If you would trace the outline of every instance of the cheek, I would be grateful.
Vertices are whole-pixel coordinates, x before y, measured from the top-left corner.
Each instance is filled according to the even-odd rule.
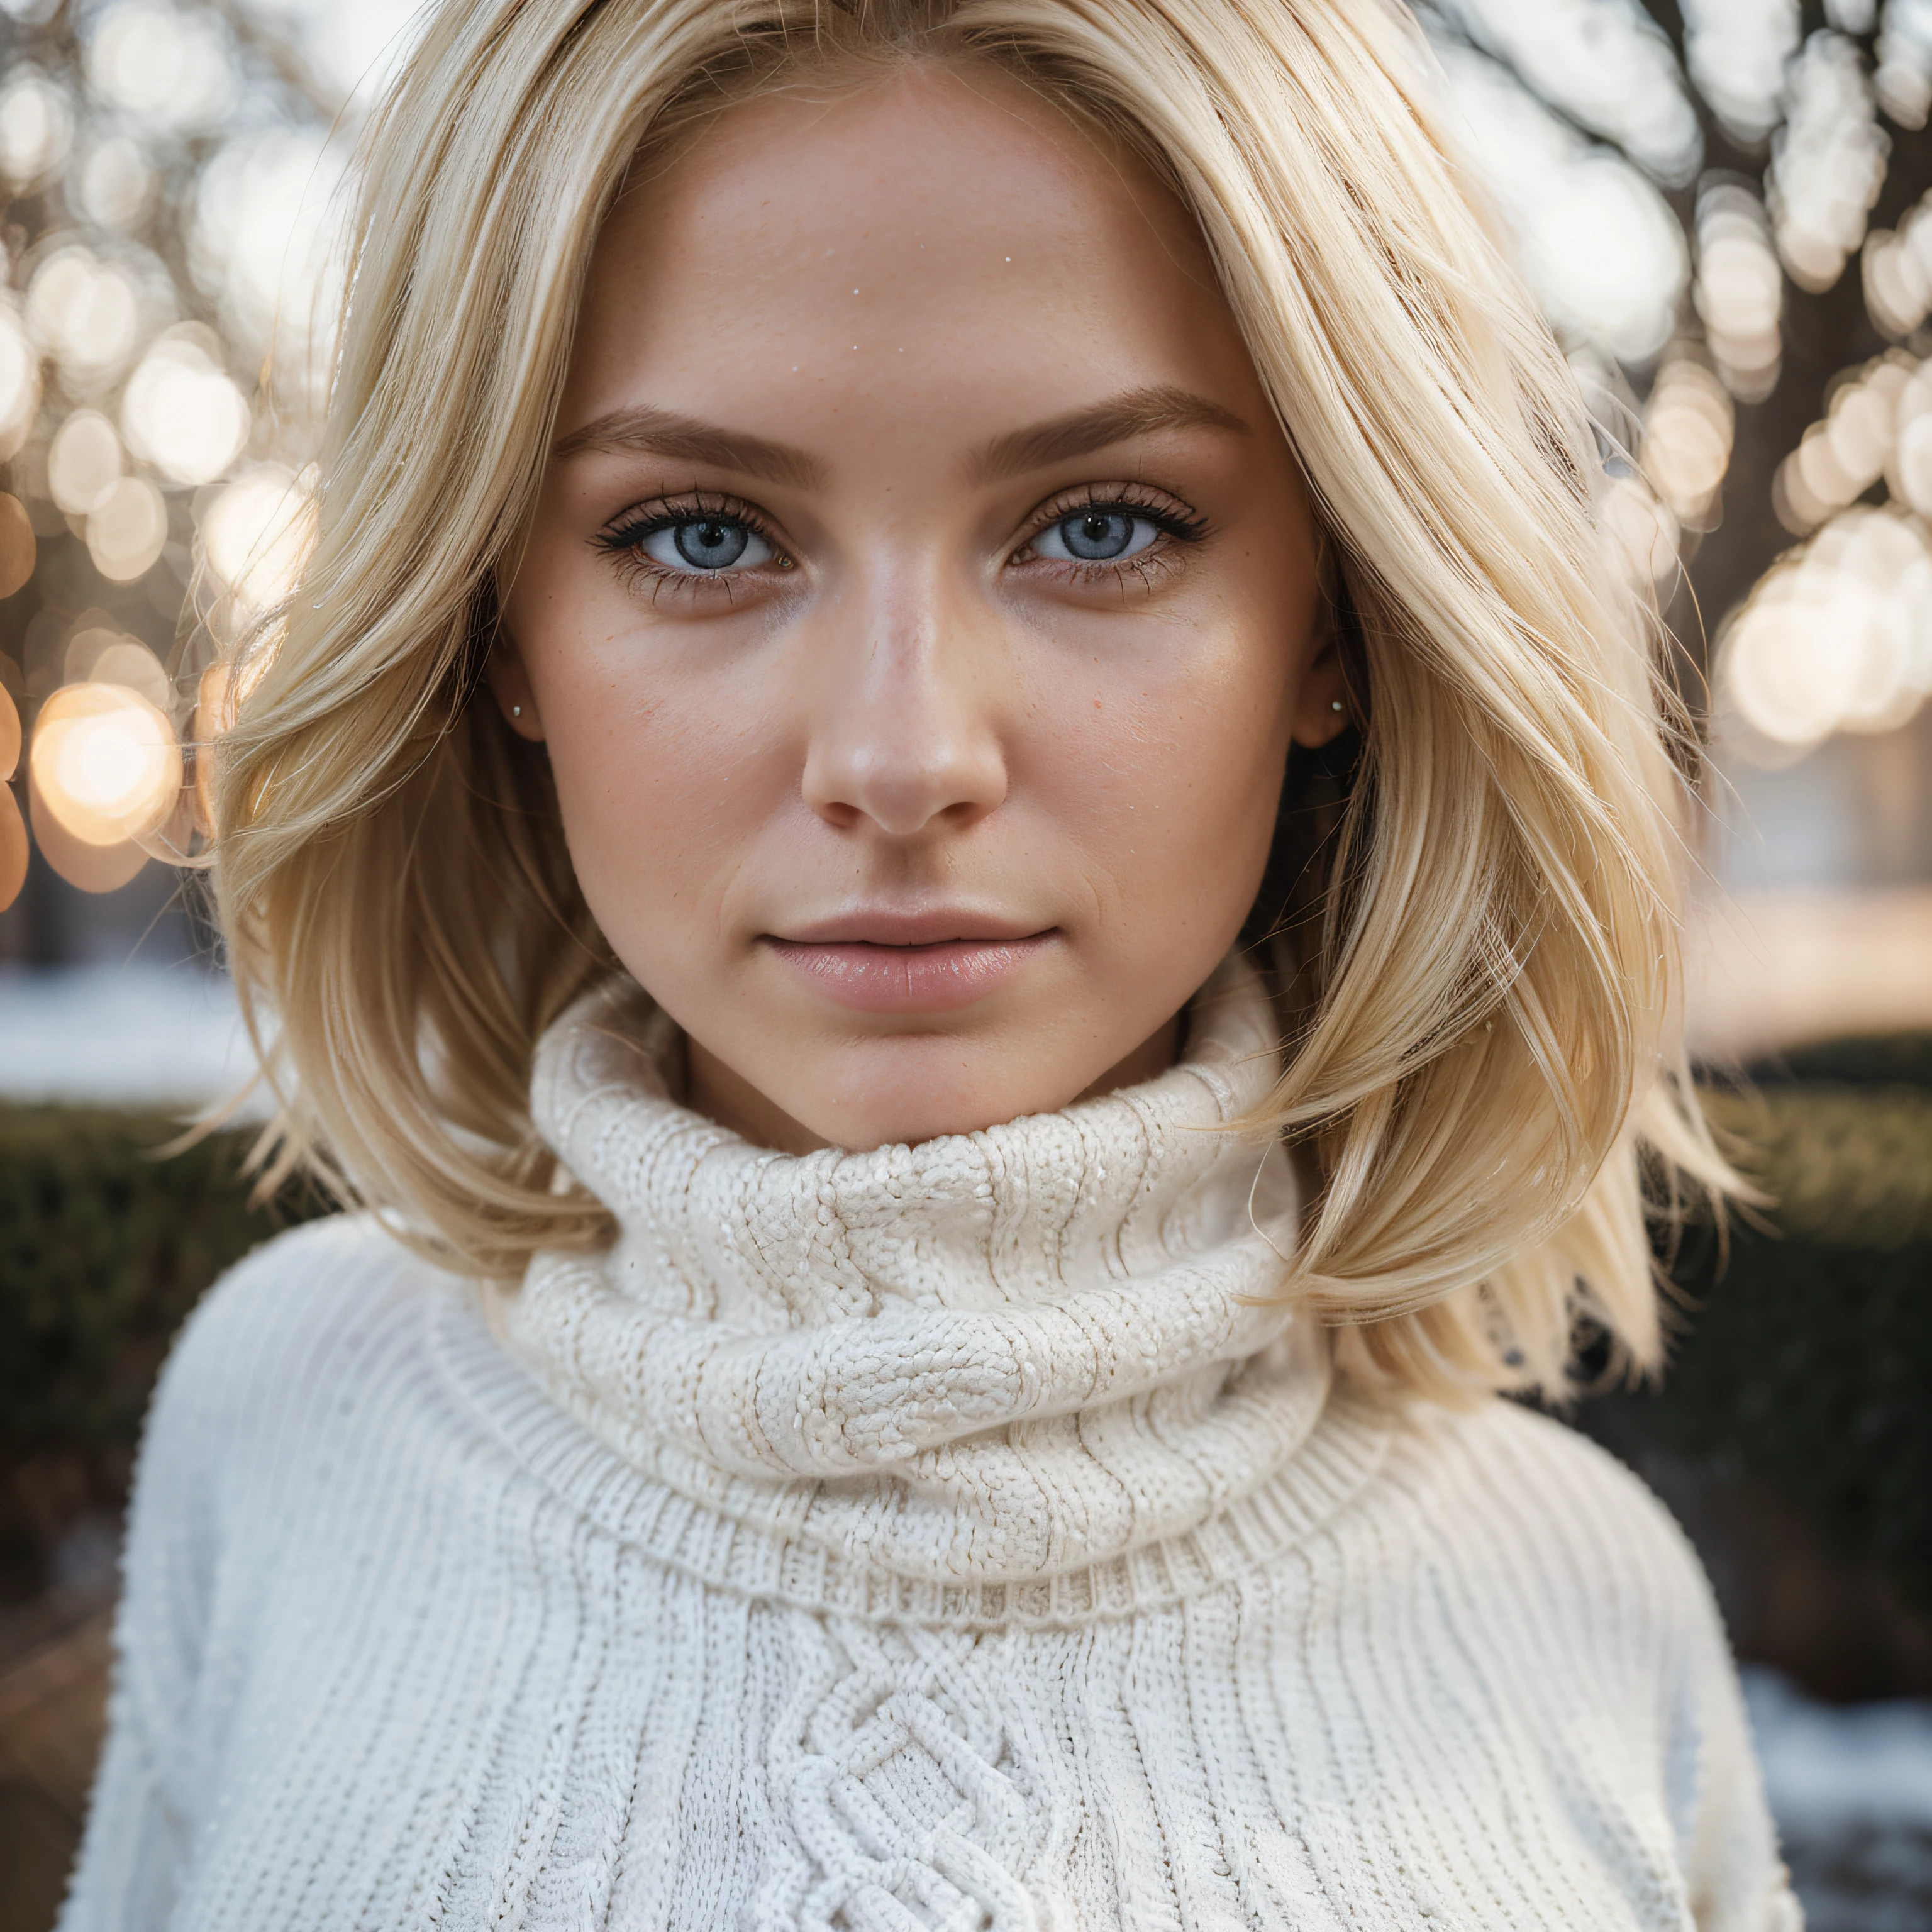
[[[1081,826],[1090,865],[1110,882],[1115,909],[1130,926],[1153,934],[1180,920],[1244,916],[1265,862],[1288,751],[1294,677],[1292,650],[1274,626],[1220,628],[1214,649],[1177,652],[1175,664],[1127,689],[1117,686],[1086,697],[1078,725],[1061,740],[1061,812]]]
[[[624,950],[717,905],[753,825],[770,811],[770,778],[777,764],[759,691],[695,654],[686,662],[639,623],[629,598],[578,573],[556,568],[529,570],[506,602],[506,615],[530,679],[544,731],[572,863],[591,909],[608,935]]]
[[[553,679],[539,696],[566,834],[581,882],[606,930],[632,926],[647,908],[655,913],[716,898],[730,876],[731,858],[771,808],[769,780],[776,764],[763,722],[728,680],[698,690],[677,688],[641,649],[626,652],[621,638]]]

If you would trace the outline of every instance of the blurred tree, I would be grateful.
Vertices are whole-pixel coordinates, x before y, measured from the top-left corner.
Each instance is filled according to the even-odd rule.
[[[1468,157],[1501,206],[1526,272],[1596,398],[1609,439],[1636,472],[1606,507],[1638,566],[1655,574],[1676,629],[1715,680],[1718,728],[1735,755],[1781,763],[1836,730],[1886,730],[1906,722],[1932,688],[1932,0],[1441,0],[1420,6],[1469,135]]]
[[[0,14],[0,162],[6,287],[0,293],[0,448],[8,491],[0,503],[1,686],[22,716],[29,748],[0,808],[32,820],[36,850],[21,905],[0,920],[0,954],[46,963],[70,947],[79,890],[115,892],[188,839],[179,765],[160,755],[190,722],[201,658],[233,635],[248,614],[247,566],[300,492],[300,471],[312,454],[328,356],[326,219],[341,173],[340,99],[298,50],[292,17],[192,0],[8,1]],[[37,729],[89,747],[34,798],[30,752]],[[132,890],[149,911],[166,896],[165,880]]]

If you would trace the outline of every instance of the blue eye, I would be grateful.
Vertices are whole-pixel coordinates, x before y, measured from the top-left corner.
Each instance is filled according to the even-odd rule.
[[[776,554],[772,544],[750,526],[740,519],[722,514],[706,514],[663,523],[644,536],[637,547],[653,561],[674,571],[715,574],[742,568],[752,568],[771,562]]]
[[[1094,506],[1063,517],[1042,530],[1033,542],[1037,555],[1054,560],[1104,562],[1128,560],[1148,550],[1162,533],[1161,526],[1150,518],[1115,507]]]

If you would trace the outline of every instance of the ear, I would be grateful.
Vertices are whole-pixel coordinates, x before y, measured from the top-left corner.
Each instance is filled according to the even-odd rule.
[[[1321,748],[1354,722],[1340,650],[1331,634],[1308,665],[1294,702],[1291,735],[1295,744],[1309,749]]]
[[[513,641],[507,635],[500,634],[487,663],[485,676],[499,708],[512,730],[529,742],[542,742],[545,736],[526,668]]]

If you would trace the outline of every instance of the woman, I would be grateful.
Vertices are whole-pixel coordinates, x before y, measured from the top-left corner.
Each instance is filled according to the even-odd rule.
[[[369,1209],[274,1242],[215,1290],[175,1353],[153,1412],[130,1528],[113,1726],[66,1925],[678,1927],[1793,1927],[1729,1660],[1695,1562],[1654,1503],[1592,1449],[1495,1393],[1563,1390],[1581,1325],[1642,1366],[1659,1352],[1637,1162],[1724,1184],[1679,1082],[1676,934],[1685,802],[1643,612],[1592,524],[1597,452],[1570,378],[1438,148],[1418,45],[1393,13],[1353,0],[1048,0],[836,7],[806,0],[461,0],[440,8],[371,134],[316,544],[298,595],[236,670],[248,694],[219,752],[216,884],[239,984],[275,1017],[282,1146]]]

